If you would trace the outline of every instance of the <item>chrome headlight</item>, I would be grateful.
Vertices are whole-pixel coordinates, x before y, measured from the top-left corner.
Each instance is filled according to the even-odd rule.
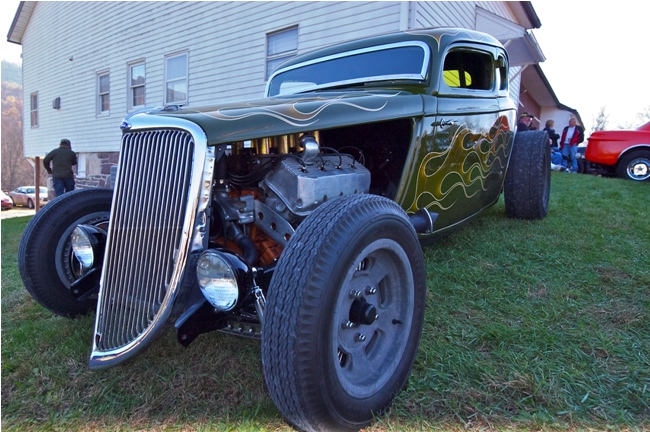
[[[245,289],[246,279],[245,275],[249,273],[248,267],[244,264],[242,260],[231,254],[215,250],[207,250],[200,255],[197,264],[197,279],[201,290],[204,296],[215,309],[225,312],[234,309],[239,299],[240,288]]]
[[[79,225],[73,229],[71,237],[71,245],[74,254],[84,270],[90,269],[96,264],[100,264],[103,258],[106,236],[104,231],[92,226],[86,225]]]

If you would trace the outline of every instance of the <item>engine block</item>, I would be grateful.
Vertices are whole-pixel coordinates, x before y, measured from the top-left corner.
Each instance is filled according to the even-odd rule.
[[[367,193],[370,186],[371,176],[368,170],[348,155],[321,154],[313,164],[308,165],[298,158],[286,158],[272,171],[268,174],[262,184],[268,197],[265,203],[288,220],[306,216],[322,203],[336,197],[354,194]]]

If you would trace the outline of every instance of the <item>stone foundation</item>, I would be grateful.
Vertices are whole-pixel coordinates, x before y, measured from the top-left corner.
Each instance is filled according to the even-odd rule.
[[[75,178],[77,188],[112,188],[111,167],[117,166],[119,152],[106,152],[102,153],[86,153],[86,178]]]

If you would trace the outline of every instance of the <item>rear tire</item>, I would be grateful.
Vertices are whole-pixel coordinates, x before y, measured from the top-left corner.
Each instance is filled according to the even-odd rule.
[[[95,309],[97,299],[77,300],[70,294],[70,285],[81,276],[79,264],[72,252],[70,236],[74,227],[80,224],[90,224],[107,229],[113,190],[108,189],[79,189],[65,194],[53,200],[33,217],[28,224],[23,234],[19,245],[18,266],[25,287],[32,297],[42,306],[58,315],[72,317],[86,314]]]
[[[650,181],[650,151],[646,150],[637,150],[624,156],[619,162],[616,172],[618,177],[635,181]]]
[[[550,149],[548,135],[545,131],[529,131],[516,133],[504,186],[504,198],[507,216],[511,218],[526,219],[542,219],[547,215],[550,192],[550,174],[551,170]]]
[[[34,202],[30,199],[28,197],[27,206],[30,209],[34,209],[35,207]]]
[[[408,378],[418,346],[422,329],[426,288],[423,254],[416,234],[403,210],[393,201],[375,195],[352,195],[327,202],[314,211],[299,227],[282,254],[269,288],[262,340],[262,363],[267,386],[276,405],[291,424],[304,431],[357,430],[366,426],[389,406]]]

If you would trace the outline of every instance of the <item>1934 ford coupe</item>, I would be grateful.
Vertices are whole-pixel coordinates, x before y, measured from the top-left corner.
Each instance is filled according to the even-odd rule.
[[[508,92],[508,54],[498,41],[485,34],[462,29],[437,29],[385,35],[327,48],[289,60],[269,78],[265,98],[198,108],[170,106],[131,113],[124,121],[115,189],[83,189],[56,198],[30,221],[20,243],[19,266],[24,285],[37,302],[56,314],[72,317],[97,311],[90,368],[105,369],[135,357],[173,323],[180,343],[187,346],[202,333],[216,330],[261,339],[263,370],[268,390],[280,411],[293,426],[302,430],[355,430],[365,426],[388,407],[407,380],[418,348],[423,323],[426,283],[422,246],[470,221],[503,196],[508,217],[539,220],[547,215],[550,185],[549,141],[545,132],[516,132],[516,107]]]

